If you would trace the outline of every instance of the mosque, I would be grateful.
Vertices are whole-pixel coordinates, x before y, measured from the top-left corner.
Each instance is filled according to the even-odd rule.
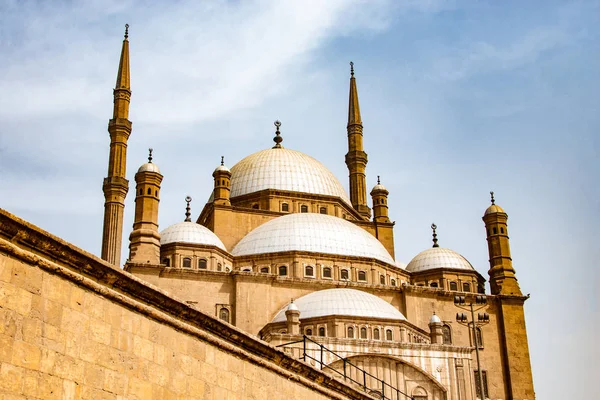
[[[180,300],[196,313],[211,317],[210,325],[246,335],[290,357],[354,385],[374,398],[431,400],[502,399],[535,399],[523,307],[528,297],[522,294],[512,263],[506,212],[492,198],[489,207],[483,207],[482,247],[486,238],[489,252],[489,277],[482,276],[465,257],[438,244],[436,225],[432,225],[433,244],[404,264],[395,259],[394,224],[389,216],[388,191],[380,179],[369,192],[366,183],[367,154],[363,146],[363,131],[356,77],[351,63],[347,129],[348,151],[344,159],[349,171],[349,195],[336,177],[314,157],[285,147],[281,122],[275,121],[273,146],[249,155],[228,168],[223,159],[212,172],[214,186],[206,193],[208,200],[197,215],[192,213],[192,199],[187,196],[185,218],[159,231],[158,216],[163,176],[151,153],[135,174],[135,205],[125,200],[129,189],[126,169],[128,136],[133,133],[128,111],[131,97],[128,36],[126,31],[114,93],[114,114],[108,125],[110,140],[108,174],[103,183],[105,203],[101,259],[120,268],[123,228],[133,223],[129,236],[129,254],[123,270],[142,284]],[[123,221],[124,207],[135,206],[134,221]],[[486,277],[491,291],[486,293]]]

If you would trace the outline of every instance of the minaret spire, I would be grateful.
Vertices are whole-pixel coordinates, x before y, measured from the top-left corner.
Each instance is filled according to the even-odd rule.
[[[363,147],[363,128],[360,111],[356,81],[354,74],[354,63],[350,62],[351,70],[349,100],[348,122],[347,126],[348,142],[348,150],[345,161],[349,170],[350,190],[350,197],[353,208],[366,219],[370,219],[371,211],[367,204],[366,177],[365,172],[368,159]]]
[[[108,168],[108,173],[103,183],[103,190],[105,198],[104,224],[103,228],[102,251],[101,257],[113,265],[120,265],[122,238],[124,204],[128,189],[128,182],[126,178],[126,160],[127,142],[131,132],[132,124],[128,119],[131,93],[130,86],[130,69],[129,56],[128,25],[126,25],[115,88],[113,92],[114,100],[113,116],[108,125],[108,130],[110,138],[110,148]]]

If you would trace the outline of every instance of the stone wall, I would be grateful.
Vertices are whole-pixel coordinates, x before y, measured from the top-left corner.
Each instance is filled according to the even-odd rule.
[[[0,397],[7,399],[234,399],[251,398],[260,399],[281,398],[316,399],[370,399],[367,395],[247,335],[241,331],[189,307],[180,301],[128,274],[0,210]]]

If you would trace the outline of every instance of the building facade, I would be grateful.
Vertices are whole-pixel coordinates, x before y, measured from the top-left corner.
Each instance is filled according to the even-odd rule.
[[[285,147],[280,121],[275,121],[274,145],[250,155],[228,168],[223,159],[211,174],[214,180],[209,199],[197,216],[192,218],[191,198],[186,198],[185,219],[159,231],[158,217],[163,176],[151,156],[135,173],[135,204],[124,204],[129,185],[126,179],[126,142],[133,129],[128,114],[131,92],[129,76],[129,41],[126,33],[114,93],[114,114],[109,123],[110,145],[108,177],[104,179],[105,208],[102,257],[108,264],[119,264],[124,206],[136,207],[125,271],[188,305],[192,309],[278,348],[287,354],[329,374],[343,377],[377,398],[398,398],[462,400],[478,398],[528,400],[535,399],[523,307],[526,300],[518,285],[510,253],[507,214],[495,201],[484,211],[483,220],[490,258],[489,279],[491,292],[485,293],[485,279],[460,253],[439,246],[434,224],[433,243],[405,265],[395,259],[394,227],[388,206],[389,192],[379,180],[367,196],[366,175],[368,160],[363,144],[363,129],[356,78],[351,64],[347,128],[348,150],[345,160],[349,173],[349,195],[328,168],[308,155]],[[479,308],[474,321],[469,313],[458,322],[456,301]]]

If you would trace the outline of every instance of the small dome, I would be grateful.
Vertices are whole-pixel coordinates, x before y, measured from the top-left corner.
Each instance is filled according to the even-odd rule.
[[[382,191],[388,192],[388,191],[383,185],[378,183],[373,188],[371,192]]]
[[[494,213],[505,213],[505,211],[499,206],[495,204],[491,204],[486,210],[484,214],[485,215],[491,214]]]
[[[299,309],[296,304],[292,301],[293,302],[290,302],[287,308],[287,311],[299,311]]]
[[[441,319],[434,313],[430,319],[429,324],[438,323],[442,323]]]
[[[240,161],[231,168],[231,198],[268,189],[276,189],[294,192],[298,192],[338,197],[347,204],[351,203],[343,187],[339,181],[325,166],[315,159],[301,152],[283,148],[271,148],[250,155]]]
[[[213,174],[219,172],[229,172],[231,173],[230,169],[226,166],[224,165],[220,165],[214,170]]]
[[[452,250],[446,248],[434,247],[421,252],[410,261],[406,268],[407,271],[412,272],[418,272],[440,268],[457,269],[474,271],[473,267],[463,256]]]
[[[149,162],[140,166],[140,167],[137,172],[139,173],[146,172],[153,172],[161,174],[160,173],[160,171],[157,165],[151,162]]]
[[[258,227],[245,236],[232,250],[233,256],[240,256],[291,251],[305,251],[315,253],[373,258],[391,265],[397,265],[383,245],[372,235],[365,230],[348,221],[334,216],[314,213],[295,213],[276,218]]]
[[[215,246],[227,252],[227,250],[219,238],[211,231],[207,228],[194,222],[180,222],[168,227],[160,233],[160,244],[165,245],[171,243],[182,243],[204,245],[210,245]]]
[[[362,291],[351,289],[328,289],[311,293],[295,300],[293,304],[297,306],[301,313],[301,319],[329,316],[335,315],[339,316],[362,317],[393,320],[407,320],[400,311],[390,304],[377,296]],[[272,322],[281,322],[286,321],[285,312],[288,306],[286,306],[276,315]]]

